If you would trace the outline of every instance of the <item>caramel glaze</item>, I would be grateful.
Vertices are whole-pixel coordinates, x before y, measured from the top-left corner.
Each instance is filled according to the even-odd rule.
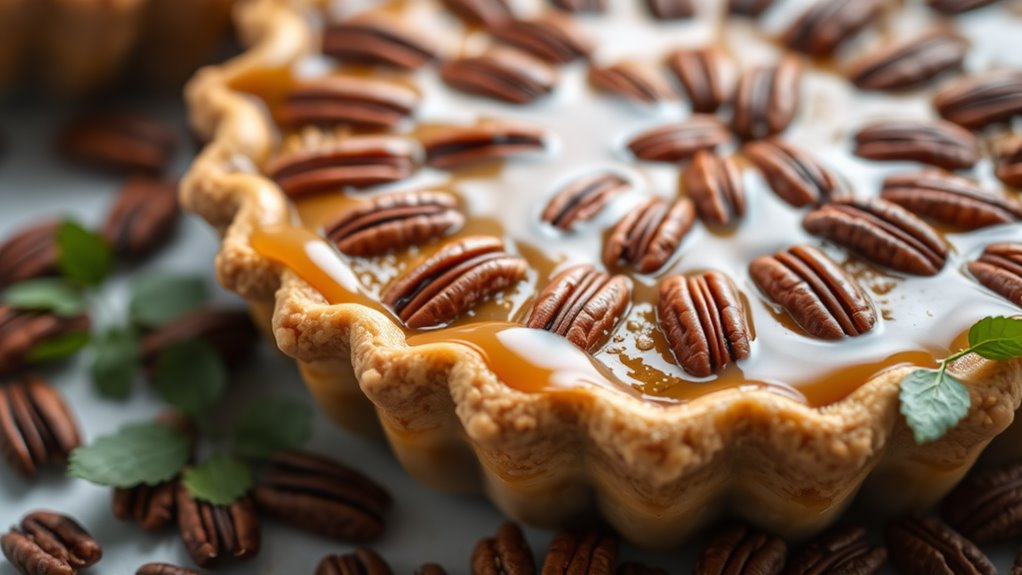
[[[599,264],[603,239],[616,220],[645,195],[685,194],[677,185],[679,167],[638,165],[620,150],[630,134],[686,116],[686,110],[629,110],[586,88],[584,63],[560,68],[562,89],[573,95],[556,94],[548,101],[517,109],[449,92],[430,69],[415,74],[353,67],[312,56],[292,67],[262,71],[237,79],[233,87],[260,97],[271,115],[298,79],[330,74],[372,75],[416,87],[424,99],[417,121],[396,131],[417,140],[448,127],[493,117],[542,122],[550,115],[552,142],[546,158],[476,164],[449,174],[424,168],[409,181],[380,190],[332,192],[301,199],[295,206],[301,226],[255,231],[251,246],[266,258],[282,263],[323,294],[329,303],[360,303],[394,317],[378,300],[385,286],[415,261],[435,251],[443,241],[372,260],[345,257],[320,238],[322,228],[369,195],[399,189],[440,189],[456,195],[470,220],[451,237],[482,234],[506,238],[507,248],[529,260],[530,271],[525,281],[441,328],[405,333],[411,347],[453,342],[477,351],[502,382],[520,391],[536,393],[600,385],[660,403],[676,403],[726,389],[768,389],[814,407],[839,401],[878,373],[903,365],[934,366],[936,359],[963,345],[966,327],[982,315],[1018,313],[976,285],[962,270],[964,260],[974,257],[986,243],[1022,233],[1007,226],[966,235],[940,229],[952,247],[953,257],[937,278],[912,278],[890,273],[837,249],[826,248],[860,283],[883,320],[871,334],[828,344],[807,338],[783,311],[762,298],[744,273],[748,260],[801,242],[820,243],[800,230],[801,212],[782,204],[739,156],[751,205],[744,221],[723,230],[697,223],[670,264],[650,277],[627,272],[634,282],[631,307],[603,348],[591,356],[557,336],[520,326],[536,293],[560,268],[583,261]],[[755,337],[753,356],[708,379],[693,379],[677,366],[655,320],[658,281],[669,274],[696,272],[721,268],[739,284]],[[930,117],[928,91],[896,96],[857,93],[835,74],[839,61],[814,62],[807,73],[801,110],[785,139],[808,147],[839,175],[848,191],[873,196],[892,167],[851,157],[845,141],[849,127],[870,119],[908,115]],[[538,215],[547,199],[571,176],[598,168],[613,168],[634,184],[635,190],[613,203],[577,237],[558,236],[540,227]],[[724,25],[717,19],[681,25],[695,44],[717,41],[730,54],[749,54],[749,65],[772,60],[777,51],[769,32],[757,33],[744,22]],[[392,15],[440,19],[436,29],[452,26],[445,55],[477,50],[485,41],[477,30],[462,30],[430,2],[387,4]],[[601,47],[594,60],[610,62],[625,56],[655,61],[678,43],[672,32],[658,29],[642,36],[641,54],[620,53],[629,42]],[[904,25],[894,10],[887,15],[875,36],[887,36]],[[972,175],[991,185],[989,162],[983,162]],[[975,56],[997,41],[971,37]],[[626,18],[642,18],[641,9],[617,8]],[[868,34],[855,42],[866,46],[886,40]],[[899,171],[919,169],[918,165],[894,164]],[[608,33],[608,26],[595,24],[600,34]]]

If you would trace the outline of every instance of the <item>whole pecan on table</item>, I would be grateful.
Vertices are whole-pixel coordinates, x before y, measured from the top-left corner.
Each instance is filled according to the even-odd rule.
[[[543,329],[561,335],[583,350],[594,352],[605,342],[629,305],[632,282],[628,277],[621,275],[610,276],[587,264],[580,264],[566,269],[555,276],[539,294],[525,322],[528,327]]]
[[[572,19],[553,13],[549,13],[532,19],[509,19],[494,26],[488,31],[498,40],[530,54],[550,64],[564,64],[587,57],[593,49],[593,42]]]
[[[118,112],[97,112],[79,116],[72,120],[60,137],[59,148],[71,160],[94,167],[121,172],[146,174],[155,176],[165,171],[178,145],[178,139],[171,128],[162,122],[142,116]]]
[[[858,88],[870,90],[900,90],[916,87],[929,81],[943,73],[960,67],[968,51],[968,43],[962,38],[941,30],[936,30],[886,46],[852,61],[846,75]]]
[[[524,52],[509,48],[492,48],[481,54],[464,56],[445,62],[440,69],[441,78],[449,86],[462,92],[490,98],[513,104],[527,104],[552,92],[558,79],[557,71],[550,65]]]
[[[647,200],[622,218],[607,237],[604,245],[603,262],[608,268],[613,269],[623,266],[631,266],[641,273],[646,274],[655,272],[667,264],[694,223],[695,219],[695,209],[691,200],[686,198],[669,201],[657,197]]]
[[[700,554],[692,571],[692,575],[731,575],[735,574],[762,575],[779,575],[785,566],[787,555],[787,546],[783,540],[745,525],[734,525],[723,530],[713,537]]]
[[[725,226],[733,223],[744,216],[746,203],[744,186],[739,168],[733,158],[719,155],[711,151],[698,151],[690,163],[682,172],[681,180],[684,190],[693,201],[697,212],[701,220],[714,225]]]
[[[31,353],[39,344],[58,337],[77,332],[88,332],[91,326],[90,316],[83,314],[67,317],[48,312],[15,309],[9,306],[0,304],[0,375],[8,375],[22,370],[31,363]]]
[[[172,235],[180,214],[180,210],[177,200],[177,182],[159,180],[146,177],[134,177],[125,183],[109,211],[101,232],[117,254],[136,258],[146,256],[165,244]]]
[[[261,544],[261,530],[260,521],[251,498],[247,495],[228,505],[215,505],[192,497],[185,486],[179,484],[176,496],[177,518],[180,535],[186,549],[193,561],[203,567],[214,565],[227,555],[237,559],[248,559],[258,554]]]
[[[839,195],[840,190],[838,178],[827,168],[820,163],[806,151],[775,138],[752,142],[743,148],[743,152],[762,174],[772,191],[779,197],[792,206],[799,207],[822,204]]]
[[[980,158],[979,140],[970,132],[952,123],[938,120],[919,121],[915,120],[890,120],[867,124],[855,133],[855,154],[864,158],[881,161],[913,161],[932,165],[950,170],[972,168]]]
[[[977,130],[992,124],[1006,121],[1013,117],[1022,113],[1022,71],[1014,70],[1004,70],[969,75],[957,80],[937,93],[933,101],[933,105],[942,117],[965,128]]]
[[[134,575],[201,575],[199,572],[183,567],[167,563],[148,563],[139,567]]]
[[[636,135],[628,142],[627,146],[636,159],[642,161],[676,163],[689,159],[699,151],[713,149],[731,140],[731,135],[726,126],[713,115],[697,114],[689,117],[684,120],[644,131]]]
[[[713,47],[691,49],[680,49],[670,53],[667,57],[668,67],[677,79],[688,96],[693,112],[700,113],[714,113],[730,97],[732,74],[732,63],[721,49]]]
[[[471,562],[471,575],[532,575],[536,572],[535,561],[532,551],[525,539],[520,527],[508,521],[499,528],[495,537],[484,539],[478,542],[473,551]]]
[[[388,14],[366,12],[350,19],[328,26],[323,33],[323,54],[354,63],[388,66],[403,69],[412,70],[420,68],[436,59],[436,54],[431,42],[419,34],[411,25]]]
[[[890,562],[899,572],[908,575],[996,575],[997,571],[985,554],[974,544],[937,519],[926,517],[910,517],[890,524],[887,529],[885,535]]]
[[[1022,188],[1022,136],[1016,136],[999,141],[995,147],[995,172],[998,179],[1006,185],[1017,188]]]
[[[365,548],[359,548],[351,553],[341,555],[333,554],[323,557],[316,568],[315,575],[392,575],[393,571],[383,557],[371,549]]]
[[[343,212],[337,219],[325,226],[324,233],[337,247],[341,252],[351,256],[362,257],[378,256],[423,244],[457,230],[464,224],[465,217],[458,209],[456,197],[444,192],[422,190],[388,194],[375,197],[358,206]]]
[[[927,170],[919,172],[893,175],[884,179],[880,197],[897,204],[918,215],[941,224],[964,230],[972,230],[993,225],[1022,221],[1022,204],[1008,196],[984,189],[978,182],[938,170]]]
[[[25,477],[34,477],[42,466],[50,464],[66,464],[70,452],[81,444],[81,437],[76,420],[71,410],[61,395],[38,376],[26,376],[19,381],[0,385],[0,449],[10,466]]]
[[[422,144],[425,151],[427,164],[438,169],[456,169],[472,163],[504,159],[515,155],[540,152],[545,149],[545,135],[541,128],[519,122],[499,121],[494,120],[482,122],[474,126],[454,127],[423,139]]]
[[[873,575],[880,572],[887,561],[887,550],[882,546],[874,546],[869,543],[866,530],[860,527],[849,526],[830,530],[818,536],[805,545],[799,552],[791,557],[785,570],[785,575],[817,575],[825,573],[832,575]]]
[[[562,187],[550,200],[541,215],[541,219],[551,225],[565,231],[571,231],[576,224],[593,219],[613,200],[631,189],[631,184],[622,177],[612,172],[602,171],[575,178]]]
[[[236,367],[249,357],[258,340],[258,333],[249,313],[241,310],[219,310],[207,308],[200,308],[187,313],[144,335],[140,347],[141,362],[146,366],[154,366],[162,351],[173,345],[200,338],[213,347],[229,367]]]
[[[652,104],[671,99],[672,95],[670,89],[663,84],[657,76],[638,64],[631,62],[626,61],[604,66],[590,66],[587,77],[590,85],[598,90],[630,100],[648,104]]]
[[[817,57],[829,56],[837,50],[841,45],[855,36],[868,26],[879,19],[885,4],[884,0],[820,0],[812,4],[788,27],[782,38],[789,48]]]
[[[441,0],[442,4],[450,11],[463,20],[472,24],[479,24],[488,27],[498,24],[514,17],[507,0]]]
[[[295,128],[310,124],[320,126],[350,125],[362,127],[386,129],[394,127],[412,115],[420,100],[419,94],[408,86],[383,80],[346,75],[334,75],[304,82],[287,93],[283,102],[275,112],[275,118],[279,125]]]
[[[0,537],[0,547],[7,558],[18,571],[27,575],[74,575],[80,569],[86,568],[99,562],[102,557],[102,548],[84,528],[71,518],[51,511],[34,511],[23,517],[19,527],[14,527]]]
[[[986,247],[978,260],[968,263],[968,270],[974,278],[986,287],[1022,308],[1022,243],[1009,243],[1005,242],[991,244]]]
[[[1022,463],[1012,464],[973,471],[941,503],[941,514],[945,521],[960,534],[978,545],[1014,541],[1022,537]]]
[[[569,575],[580,573],[591,575],[612,575],[616,563],[619,543],[615,534],[593,529],[585,531],[562,531],[553,538],[548,546],[541,571],[542,575]]]
[[[733,102],[732,129],[744,139],[755,139],[764,138],[782,132],[789,126],[798,110],[800,102],[800,87],[802,72],[802,63],[797,59],[787,55],[775,65],[753,67],[743,72],[738,81]]]
[[[43,276],[57,275],[59,271],[57,262],[58,250],[56,235],[60,222],[55,219],[46,219],[19,229],[7,237],[0,247],[0,287]]]

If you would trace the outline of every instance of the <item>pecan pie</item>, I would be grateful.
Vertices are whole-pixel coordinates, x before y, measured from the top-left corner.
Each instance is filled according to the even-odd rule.
[[[961,26],[946,3],[912,4],[844,0],[728,2],[729,10],[708,10],[701,2],[305,1],[252,0],[238,21],[242,37],[256,43],[245,56],[197,75],[188,89],[193,125],[212,140],[181,184],[183,203],[223,233],[218,276],[249,301],[256,319],[297,364],[323,409],[341,424],[360,429],[382,428],[402,464],[418,479],[442,489],[487,492],[506,513],[531,523],[564,526],[598,508],[609,525],[642,546],[672,545],[723,515],[750,526],[723,535],[748,548],[735,556],[705,556],[707,570],[729,561],[778,569],[786,547],[760,530],[805,537],[831,524],[859,491],[890,513],[926,508],[955,485],[990,441],[1007,429],[1022,398],[1022,362],[992,362],[968,355],[950,368],[972,393],[972,411],[941,439],[919,446],[898,410],[900,380],[962,346],[964,332],[982,316],[1022,313],[1022,214],[1013,176],[1012,118],[1022,114],[1018,89],[1022,57],[997,50],[1019,27],[1019,15],[999,4],[975,10]],[[509,559],[504,533],[477,550],[482,561]],[[848,546],[870,564],[883,560],[852,535],[820,545]],[[891,30],[920,30],[903,38]]]

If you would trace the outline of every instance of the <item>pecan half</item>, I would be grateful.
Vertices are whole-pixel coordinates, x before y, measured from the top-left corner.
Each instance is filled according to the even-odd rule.
[[[325,235],[345,254],[360,257],[373,257],[423,244],[452,232],[463,225],[465,218],[458,210],[456,199],[448,193],[435,191],[411,191],[374,197],[363,205],[344,212],[339,218],[325,228]]]
[[[179,484],[177,491],[176,502],[180,536],[189,555],[196,564],[205,567],[216,564],[222,557],[229,556],[239,559],[251,558],[259,552],[261,541],[261,529],[259,519],[251,499],[247,495],[228,505],[215,505],[193,498],[183,484]]]
[[[581,58],[586,58],[593,49],[592,41],[569,19],[557,14],[550,13],[538,18],[526,20],[518,19],[504,21],[490,29],[490,33],[499,40],[551,64],[565,64]]]
[[[927,4],[933,9],[946,14],[957,14],[976,9],[992,4],[999,0],[927,0]]]
[[[507,0],[441,0],[444,6],[458,17],[468,23],[482,25],[487,27],[495,25],[509,19],[513,18],[513,14]]]
[[[516,524],[508,522],[503,524],[499,529],[495,537],[481,540],[474,548],[471,560],[471,575],[533,575],[536,570],[532,551],[525,539],[521,530]]]
[[[681,180],[685,191],[692,199],[700,219],[705,222],[723,226],[728,225],[743,217],[745,212],[745,193],[741,174],[733,158],[722,156],[710,151],[701,151],[696,153],[688,167],[682,173]]]
[[[261,479],[253,491],[253,497],[260,511],[286,523],[317,534],[344,541],[368,541],[376,538],[382,533],[384,526],[383,516],[391,504],[391,497],[384,489],[367,477],[356,471],[324,457],[300,452],[280,452],[270,459]]]
[[[621,265],[628,265],[645,274],[652,273],[660,269],[668,262],[695,221],[695,211],[692,201],[685,197],[672,202],[659,198],[651,198],[630,212],[613,228],[604,245],[603,260],[606,266],[613,269]]]
[[[699,555],[692,575],[778,575],[784,567],[787,554],[787,547],[783,540],[743,525],[737,525],[724,530],[714,537]]]
[[[58,253],[56,234],[60,221],[47,219],[18,230],[11,234],[0,247],[0,287],[26,280],[44,276],[59,274],[57,263]]]
[[[357,63],[382,65],[411,70],[418,69],[435,59],[435,53],[429,41],[419,36],[410,26],[389,15],[367,12],[346,21],[329,25],[323,33],[323,53],[339,59]]]
[[[727,81],[731,65],[729,59],[720,49],[713,47],[695,49],[681,49],[671,52],[667,58],[668,67],[677,78],[688,96],[693,111],[699,113],[713,113],[730,97]]]
[[[593,218],[613,199],[628,191],[632,187],[628,181],[611,172],[600,172],[576,178],[563,187],[549,202],[541,215],[542,220],[565,231],[570,231],[576,223],[588,221]]]
[[[515,284],[523,278],[529,266],[524,259],[505,253],[502,240],[486,236],[470,236],[451,242],[404,273],[387,288],[382,300],[410,328],[422,328],[446,324],[484,300]]]
[[[797,324],[811,336],[823,339],[839,339],[845,336],[858,336],[870,331],[876,323],[876,313],[854,278],[818,248],[802,244],[770,256],[759,257],[750,263],[749,270],[751,278],[761,291],[772,301],[780,305]]]
[[[839,185],[836,176],[828,169],[819,163],[805,151],[777,139],[748,143],[744,148],[744,153],[761,172],[774,193],[791,205],[797,207],[822,204],[839,194]]]
[[[885,548],[871,546],[867,538],[866,530],[859,527],[847,527],[830,531],[814,539],[789,561],[784,575],[817,575],[826,573],[832,575],[873,575],[880,572],[887,560],[887,553]]]
[[[581,264],[569,268],[556,275],[537,297],[536,301],[526,321],[528,327],[543,329],[559,334],[586,351],[593,352],[605,342],[628,306],[632,284],[630,279],[621,275],[610,276],[597,270],[589,264]]]
[[[727,8],[729,13],[733,15],[753,17],[757,17],[773,5],[775,0],[728,0]]]
[[[410,140],[399,136],[380,135],[376,136],[353,136],[322,146],[283,153],[270,161],[266,168],[268,174],[290,197],[299,197],[319,192],[349,187],[360,188],[402,180],[410,176],[414,168],[414,149]]]
[[[1013,70],[983,73],[964,77],[938,92],[934,99],[934,106],[940,115],[950,121],[970,129],[979,129],[993,123],[1006,121],[1014,116],[1022,114],[1022,72]]]
[[[931,80],[944,72],[961,67],[969,46],[962,38],[943,31],[935,31],[913,38],[891,44],[855,60],[850,65],[847,74],[848,78],[859,88],[869,90],[898,90],[916,87]]]
[[[81,438],[74,415],[60,393],[37,376],[27,376],[19,381],[0,386],[0,450],[11,467],[25,477],[35,476],[40,467],[49,464],[64,464],[72,450],[81,445]]]
[[[959,533],[978,545],[1013,541],[1022,536],[1022,464],[1015,464],[974,471],[948,495],[941,505],[941,513],[946,522]]]
[[[526,104],[550,93],[557,81],[557,73],[551,66],[523,52],[512,49],[491,49],[480,55],[461,57],[444,63],[440,69],[441,78],[447,85],[464,92],[487,97],[515,104]]]
[[[715,116],[698,114],[681,121],[645,131],[632,138],[627,146],[637,160],[675,163],[688,159],[700,150],[712,149],[731,140],[730,132]]]
[[[165,181],[136,176],[125,183],[108,213],[102,230],[102,234],[118,254],[130,257],[141,257],[149,254],[165,244],[172,236],[180,214],[180,210],[177,199],[177,183],[173,181]]]
[[[550,4],[559,9],[571,12],[603,13],[606,9],[606,0],[550,0]]]
[[[45,511],[34,511],[23,517],[19,527],[13,528],[0,538],[0,545],[5,555],[19,572],[30,575],[74,575],[80,569],[86,568],[99,562],[102,557],[102,548],[90,534],[72,518],[55,512]]]
[[[1006,185],[1017,188],[1022,188],[1022,137],[1017,136],[1000,141],[995,148],[995,172],[998,179]],[[1,254],[4,248],[0,248]]]
[[[635,562],[626,562],[619,565],[615,575],[669,575],[667,571],[663,569],[647,566],[647,565]]]
[[[888,526],[885,536],[891,564],[900,572],[910,575],[994,575],[998,572],[980,549],[938,519],[911,517],[894,523]]]
[[[148,563],[139,567],[134,575],[201,575],[199,572],[183,567],[167,563]]]
[[[885,161],[913,161],[932,165],[951,170],[969,168],[976,164],[980,156],[979,142],[971,132],[949,122],[935,121],[894,120],[873,123],[859,129],[855,136],[855,154],[866,159]]]
[[[545,560],[541,570],[542,575],[565,575],[583,573],[590,575],[610,575],[614,573],[619,543],[617,537],[612,534],[592,529],[582,532],[562,531],[553,538],[548,547]]]
[[[115,488],[113,492],[112,507],[113,515],[118,519],[124,521],[133,521],[146,531],[158,531],[172,524],[176,518],[176,505],[175,501],[177,486],[177,481],[170,481],[151,486],[143,484],[130,488]]]
[[[386,561],[377,553],[371,549],[365,548],[357,548],[351,553],[341,555],[333,554],[325,556],[316,567],[315,575],[392,575],[392,570]]]
[[[817,0],[804,11],[791,25],[784,34],[783,39],[788,47],[816,57],[829,56],[842,44],[856,35],[880,17],[884,4],[883,0]]]
[[[410,87],[388,81],[345,75],[336,75],[305,82],[288,92],[284,101],[275,112],[275,118],[280,125],[294,129],[307,124],[326,126],[342,124],[373,128],[391,128],[412,115],[420,100],[419,94]]]
[[[124,113],[101,112],[77,117],[66,127],[60,138],[59,146],[63,154],[73,161],[96,168],[121,172],[140,172],[153,175],[163,172],[172,158],[178,143],[177,138],[172,129],[162,122],[146,117]]]
[[[0,305],[0,376],[17,372],[25,368],[30,362],[30,354],[36,346],[48,340],[74,332],[88,332],[91,325],[89,317],[85,314],[72,317],[62,317],[52,313],[13,309],[6,305]]]
[[[735,94],[732,127],[742,138],[753,139],[766,137],[784,131],[792,121],[798,109],[801,73],[801,63],[792,57],[785,57],[776,66],[754,67],[744,72],[739,78]]]
[[[698,377],[707,377],[722,370],[729,364],[748,357],[750,353],[750,330],[741,296],[734,284],[725,274],[713,271],[691,276],[673,276],[661,282],[657,301],[659,325],[664,334],[677,361],[689,373]]]
[[[435,136],[423,139],[422,144],[425,150],[426,160],[430,166],[440,169],[454,169],[465,165],[482,161],[491,161],[516,155],[543,151],[545,147],[543,131],[538,128],[520,123],[500,121],[491,121],[468,127],[451,128]]]
[[[652,15],[658,19],[663,20],[671,20],[691,18],[695,13],[693,4],[691,0],[646,0],[647,7]]]
[[[660,80],[646,69],[632,62],[621,62],[607,66],[594,66],[589,69],[588,80],[593,87],[604,92],[634,101],[651,104],[672,98],[669,90]]]
[[[886,200],[873,198],[867,199],[839,198],[810,212],[803,218],[803,226],[809,233],[832,241],[856,252],[872,262],[905,272],[920,275],[936,275],[946,262],[948,248],[941,236],[926,223],[900,206]]]
[[[981,284],[1022,308],[1022,243],[1005,243],[993,243],[986,247],[979,259],[968,264],[968,270]]]
[[[149,333],[143,337],[140,348],[140,352],[143,363],[148,366],[155,364],[160,354],[168,347],[200,337],[213,347],[228,366],[237,366],[248,357],[258,340],[258,333],[248,313],[240,310],[234,311],[201,308],[187,313]]]
[[[889,176],[884,180],[881,194],[882,198],[900,205],[916,214],[942,224],[965,230],[971,230],[983,227],[1022,220],[1022,205],[1006,196],[998,195],[984,189],[977,182],[942,171],[928,170],[921,172]]]

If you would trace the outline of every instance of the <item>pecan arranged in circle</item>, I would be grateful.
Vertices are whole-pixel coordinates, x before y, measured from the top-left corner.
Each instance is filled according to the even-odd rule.
[[[177,138],[172,129],[160,121],[132,114],[103,112],[75,118],[62,133],[59,145],[61,150],[69,159],[91,167],[127,173],[135,172],[156,175],[164,171],[171,160],[177,146]]]
[[[831,171],[819,163],[805,151],[777,139],[771,139],[751,143],[745,146],[744,153],[761,172],[774,193],[794,207],[801,207],[821,204],[831,200],[839,190],[838,180]]]
[[[873,123],[859,129],[855,136],[855,154],[864,158],[883,161],[913,161],[953,170],[973,167],[980,157],[979,142],[972,133],[954,124],[941,121],[894,120]]]
[[[722,156],[710,151],[701,151],[696,153],[688,167],[683,171],[681,179],[685,191],[692,199],[699,217],[705,222],[723,226],[728,225],[743,217],[745,212],[745,193],[741,174],[733,158]]]
[[[258,340],[259,335],[248,312],[240,310],[219,310],[200,308],[187,313],[146,334],[143,338],[140,347],[140,355],[144,365],[151,366],[155,364],[160,354],[170,346],[198,338],[202,339],[214,348],[226,364],[231,367],[238,365],[247,358]]]
[[[627,146],[637,160],[676,163],[690,158],[699,150],[712,149],[731,140],[731,135],[725,126],[714,116],[698,114],[681,121],[645,131],[632,138]]]
[[[738,525],[725,529],[713,538],[700,554],[693,570],[693,575],[724,575],[737,574],[778,575],[784,567],[787,554],[787,545],[779,538],[743,525]]]
[[[817,57],[828,56],[835,52],[843,43],[856,35],[880,17],[884,4],[883,0],[818,0],[807,8],[790,26],[784,34],[784,42],[790,48]]]
[[[440,70],[441,78],[451,87],[467,93],[483,96],[515,104],[526,104],[551,92],[557,80],[557,73],[551,66],[523,52],[506,49],[491,49],[480,55],[460,57],[444,63]]]
[[[199,572],[183,567],[167,563],[148,563],[139,567],[134,575],[201,575]]]
[[[383,295],[382,301],[410,328],[417,329],[447,324],[482,301],[515,284],[525,276],[528,266],[524,259],[505,253],[502,240],[486,236],[470,236],[448,243],[435,253],[409,269],[390,285]]]
[[[325,227],[325,235],[345,254],[358,257],[373,257],[423,244],[448,234],[463,225],[465,218],[457,208],[457,200],[449,193],[434,191],[411,191],[378,196],[357,207],[345,212],[337,220]]]
[[[82,443],[74,415],[60,393],[37,376],[28,376],[19,381],[0,386],[0,449],[7,461],[14,470],[26,477],[35,476],[41,466],[48,464],[64,464],[72,450]]]
[[[785,571],[786,575],[816,575],[824,573],[839,575],[873,575],[880,572],[887,560],[887,553],[884,548],[871,546],[867,538],[866,530],[860,527],[845,527],[825,533],[810,542],[796,555],[790,560]]]
[[[803,226],[809,233],[832,241],[858,253],[870,261],[901,271],[918,275],[936,275],[946,262],[948,247],[939,234],[922,220],[898,205],[883,199],[839,198],[810,212],[803,218]]]
[[[56,240],[56,234],[60,221],[47,219],[17,230],[0,245],[0,287],[43,276],[54,275],[59,271],[57,266],[58,250]]]
[[[891,563],[899,572],[913,574],[954,575],[996,575],[997,571],[985,554],[974,544],[937,519],[910,517],[892,524],[887,528],[885,537]]]
[[[532,55],[550,64],[561,64],[568,63],[580,58],[586,58],[593,49],[592,41],[568,18],[552,13],[539,18],[527,20],[514,19],[505,21],[491,28],[490,33],[499,40]]]
[[[392,570],[387,562],[376,552],[368,548],[357,548],[351,553],[341,555],[331,554],[322,558],[315,570],[315,575],[392,575]]]
[[[723,273],[711,271],[692,276],[673,276],[661,282],[657,301],[659,324],[676,359],[687,372],[698,377],[706,377],[718,372],[731,363],[747,358],[750,353],[750,340],[751,332],[741,295],[731,280]]]
[[[692,17],[695,11],[691,0],[646,0],[647,7],[653,16],[661,20],[669,20],[684,19]]]
[[[613,228],[604,245],[603,260],[606,266],[612,269],[622,265],[632,266],[643,274],[653,273],[660,269],[668,262],[695,221],[695,210],[691,201],[687,197],[670,202],[661,198],[651,198],[631,211]]]
[[[858,59],[851,63],[847,74],[850,80],[859,88],[869,90],[898,90],[916,87],[931,80],[944,72],[961,67],[969,46],[962,38],[943,31],[935,31],[904,41],[897,42]]]
[[[407,24],[387,15],[376,13],[365,13],[346,21],[329,25],[323,33],[323,54],[354,63],[382,65],[411,70],[418,69],[435,59],[435,53],[428,40],[421,37]]]
[[[589,264],[581,264],[569,268],[556,275],[537,297],[536,301],[525,323],[529,327],[543,329],[561,335],[580,348],[593,353],[604,343],[628,307],[632,283],[630,279],[621,275],[611,276],[597,270]]]
[[[1017,136],[1000,141],[995,148],[995,172],[998,179],[1006,185],[1017,188],[1022,188],[1022,137]]]
[[[793,120],[798,108],[800,96],[801,63],[793,57],[785,57],[775,66],[755,67],[745,71],[739,79],[735,94],[732,127],[742,138],[749,139],[763,138],[784,131]]]
[[[1017,540],[1022,534],[1022,464],[1014,463],[1005,466],[974,471],[948,495],[941,505],[942,516],[952,528],[974,543],[981,545]]]
[[[545,147],[544,134],[541,129],[522,123],[499,121],[489,121],[474,126],[451,128],[437,135],[422,139],[422,144],[425,151],[427,164],[438,169],[453,169],[476,162],[496,160],[519,154],[542,152]]]
[[[870,331],[876,323],[876,313],[854,278],[823,252],[809,245],[799,245],[770,256],[759,257],[751,262],[749,269],[751,278],[767,298],[781,306],[794,321],[811,336],[823,339],[839,339],[845,336],[858,336]]]
[[[881,197],[903,207],[916,214],[942,224],[965,230],[969,230],[1022,220],[1022,204],[1008,197],[987,191],[974,181],[941,171],[927,170],[921,172],[889,176],[883,182]]]
[[[79,571],[99,562],[102,557],[102,548],[90,534],[72,518],[51,511],[34,511],[23,517],[19,525],[0,537],[0,545],[4,554],[16,569],[22,573],[33,575],[73,575]]]
[[[727,57],[720,49],[712,47],[694,49],[678,49],[667,56],[667,64],[686,92],[694,112],[701,113],[713,113],[730,97],[727,81],[730,74],[730,62]]]
[[[1022,243],[1009,243],[1005,242],[991,244],[986,247],[979,259],[968,264],[968,270],[981,284],[1015,304],[1022,307]]]
[[[331,126],[343,124],[373,128],[392,128],[404,119],[410,117],[420,100],[419,94],[410,87],[387,81],[348,75],[336,75],[305,82],[290,91],[281,105],[276,111],[275,118],[280,125],[292,128],[308,125]]]
[[[1014,116],[1022,114],[1022,72],[1015,70],[982,73],[961,78],[939,92],[934,99],[934,106],[940,115],[950,121],[970,129],[980,129],[990,124],[1007,121]]]
[[[64,317],[51,313],[15,309],[5,305],[0,305],[0,375],[15,373],[26,367],[30,362],[30,354],[36,346],[49,340],[72,333],[89,331],[91,322],[88,315]]]
[[[513,14],[507,0],[441,0],[443,5],[450,11],[466,22],[473,24],[480,24],[487,27],[495,25],[509,19],[513,18]]]
[[[630,182],[611,172],[599,172],[597,173],[576,178],[563,187],[549,202],[541,215],[541,219],[551,225],[569,232],[576,223],[588,221],[593,218],[612,200],[630,189]]]
[[[998,0],[927,0],[927,4],[933,9],[946,14],[957,14],[972,10],[992,4]]]
[[[606,0],[550,0],[551,4],[559,9],[571,12],[579,12],[600,13],[606,10]]]
[[[507,522],[500,527],[495,537],[484,539],[478,542],[473,551],[471,562],[471,575],[507,575],[516,574],[529,575],[535,573],[535,562],[532,551],[525,539],[521,530],[516,524]]]
[[[733,15],[755,17],[757,17],[773,5],[775,0],[728,0],[727,5],[728,12]]]
[[[620,62],[607,66],[595,66],[590,68],[588,74],[588,81],[596,89],[630,100],[651,104],[672,98],[670,90],[654,75],[644,68],[634,63],[628,62]]]
[[[619,546],[616,535],[593,529],[584,532],[564,531],[557,534],[550,542],[541,571],[545,575],[573,575],[579,573],[594,575],[613,575]]]
[[[141,257],[149,254],[165,244],[172,236],[180,214],[180,210],[177,199],[177,183],[173,181],[162,181],[137,176],[125,183],[108,214],[101,233],[110,244],[116,253],[131,257]]]
[[[402,180],[410,176],[414,168],[414,149],[411,141],[403,137],[379,135],[375,136],[354,136],[320,146],[283,153],[275,158],[268,164],[266,171],[288,196],[299,197],[319,192],[349,187],[360,188]]]
[[[259,519],[251,499],[245,496],[228,505],[216,505],[193,498],[184,485],[178,485],[176,502],[180,535],[188,554],[196,564],[205,567],[216,564],[222,558],[228,556],[239,559],[251,558],[259,553],[261,542],[261,529]]]
[[[115,517],[123,521],[133,521],[143,529],[147,531],[158,531],[173,523],[176,517],[176,499],[177,481],[169,481],[152,486],[141,484],[131,488],[116,488],[113,493],[112,510]]]

